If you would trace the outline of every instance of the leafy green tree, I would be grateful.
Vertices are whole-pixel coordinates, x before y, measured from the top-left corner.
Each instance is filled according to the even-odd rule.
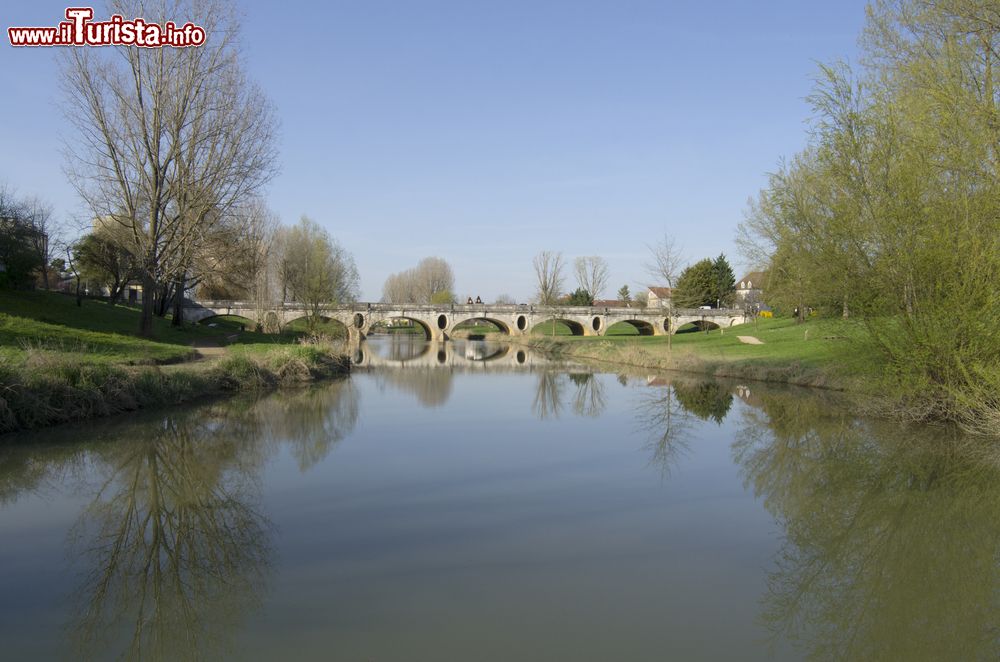
[[[862,67],[857,73],[845,65],[823,66],[811,100],[815,118],[810,146],[777,171],[752,207],[738,239],[752,261],[770,271],[769,292],[802,310],[807,306],[860,318],[873,344],[882,351],[889,387],[905,396],[909,417],[952,419],[976,431],[995,434],[1000,430],[1000,324],[1000,269],[1000,110],[994,76],[1000,65],[1000,33],[994,4],[970,0],[939,2],[902,0],[873,2],[863,40]]]
[[[359,279],[353,257],[330,237],[324,229],[304,215],[298,224],[288,230],[284,257],[288,288],[294,300],[307,305],[310,312],[309,320],[310,330],[314,329],[320,318],[323,305],[349,303],[356,299]]]
[[[568,305],[575,306],[593,306],[593,296],[585,289],[579,288],[570,294],[567,301]]]
[[[625,304],[630,304],[632,300],[629,288],[627,284],[625,284],[617,291],[617,296],[620,301]]]
[[[0,190],[0,264],[3,268],[0,272],[0,287],[25,287],[30,285],[35,271],[40,268],[39,256],[34,249],[36,242],[35,229],[30,221],[28,207],[24,202],[16,198],[11,190],[4,186]]]
[[[677,286],[674,292],[675,303],[680,307],[693,308],[706,305],[714,305],[717,288],[717,275],[713,261],[706,258],[695,263],[685,268],[677,279]]]
[[[141,275],[141,265],[135,255],[123,244],[115,240],[105,232],[93,232],[84,236],[72,246],[73,257],[82,277],[85,281],[98,283],[107,289],[109,294],[108,301],[111,305],[117,303],[124,289],[130,281],[139,279]]]
[[[456,298],[452,291],[446,289],[435,292],[430,296],[430,304],[450,304],[456,302]]]

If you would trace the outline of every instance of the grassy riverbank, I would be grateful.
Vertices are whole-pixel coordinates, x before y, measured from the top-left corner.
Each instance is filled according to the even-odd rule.
[[[853,393],[857,409],[873,414],[922,423],[945,422],[956,423],[969,433],[991,437],[1000,436],[1000,367],[963,362],[958,354],[952,357],[951,374],[927,369],[926,355],[897,354],[895,359],[877,348],[872,336],[860,321],[814,318],[799,324],[793,319],[777,318],[710,332],[677,333],[668,349],[667,337],[607,336],[601,338],[569,336],[535,334],[516,340],[546,351],[585,361],[599,361],[654,370],[676,370],[730,378],[776,382],[840,390]],[[893,342],[895,319],[877,320],[884,342]],[[921,348],[924,353],[945,352],[946,343]],[[959,332],[945,327],[940,334]]]
[[[297,344],[293,335],[271,336],[249,332],[234,332],[228,325],[171,327],[169,320],[156,319],[155,339],[137,338],[138,310],[87,299],[78,307],[73,297],[41,292],[0,292],[0,433],[108,415],[144,407],[174,404],[211,394],[305,382],[347,373],[350,362],[331,345]]]
[[[858,390],[878,377],[878,355],[857,324],[840,320],[808,320],[800,325],[791,319],[762,319],[757,322],[709,332],[680,333],[672,337],[669,348],[666,336],[621,335],[596,337],[530,335],[519,340],[536,348],[576,359],[600,361],[652,369],[685,371],[717,376],[787,383],[843,390]],[[739,336],[758,339],[761,344],[751,344],[740,340]]]

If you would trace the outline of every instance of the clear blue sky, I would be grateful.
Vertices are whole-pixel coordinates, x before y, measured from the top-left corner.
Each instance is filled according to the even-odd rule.
[[[612,266],[608,299],[623,282],[634,289],[650,283],[643,269],[648,245],[667,231],[677,237],[690,261],[724,252],[742,269],[732,238],[748,201],[764,184],[766,173],[806,143],[807,103],[817,61],[854,60],[864,17],[864,1],[688,2],[610,0],[425,0],[334,0],[313,3],[241,2],[249,73],[275,101],[281,121],[281,172],[265,195],[286,224],[306,213],[326,227],[357,258],[365,300],[378,300],[385,277],[431,254],[446,258],[455,268],[457,293],[491,299],[503,291],[525,301],[533,294],[532,256],[542,249],[562,251],[569,260],[578,255],[602,254]],[[28,0],[5,3],[1,13],[4,43],[0,50],[0,147],[0,179],[25,194],[37,194],[52,201],[60,218],[82,218],[84,211],[62,172],[59,135],[63,128],[53,51],[11,48],[6,41],[6,26],[57,24],[67,3]]]

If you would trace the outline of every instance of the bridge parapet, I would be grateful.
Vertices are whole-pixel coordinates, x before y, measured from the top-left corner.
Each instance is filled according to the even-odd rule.
[[[420,325],[429,339],[442,340],[451,337],[455,327],[464,322],[477,319],[490,321],[510,335],[525,335],[537,325],[552,320],[565,321],[576,335],[603,336],[614,323],[629,322],[645,335],[661,335],[674,332],[682,326],[691,322],[704,326],[726,327],[744,321],[744,311],[731,309],[686,309],[562,306],[543,306],[527,304],[397,304],[364,302],[342,305],[319,306],[319,315],[342,322],[353,338],[364,338],[376,324],[394,319],[408,319]],[[188,320],[197,321],[218,315],[239,315],[263,324],[262,315],[273,315],[278,324],[283,325],[314,312],[312,307],[297,302],[285,302],[264,310],[251,302],[231,301],[189,301],[185,307]]]

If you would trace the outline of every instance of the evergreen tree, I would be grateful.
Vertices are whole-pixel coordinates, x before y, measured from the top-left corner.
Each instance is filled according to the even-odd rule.
[[[724,254],[720,254],[713,263],[713,267],[715,274],[715,286],[714,291],[715,301],[710,303],[719,307],[724,307],[730,303],[735,289],[735,280],[734,273]]]
[[[717,282],[715,263],[707,258],[687,267],[683,270],[678,278],[673,300],[679,307],[692,308],[707,305],[714,305],[716,300]]]
[[[579,288],[568,296],[568,305],[577,306],[593,306],[593,297],[585,288]]]
[[[626,304],[630,304],[632,300],[628,285],[626,284],[619,289],[617,293],[618,299],[622,302]]]

